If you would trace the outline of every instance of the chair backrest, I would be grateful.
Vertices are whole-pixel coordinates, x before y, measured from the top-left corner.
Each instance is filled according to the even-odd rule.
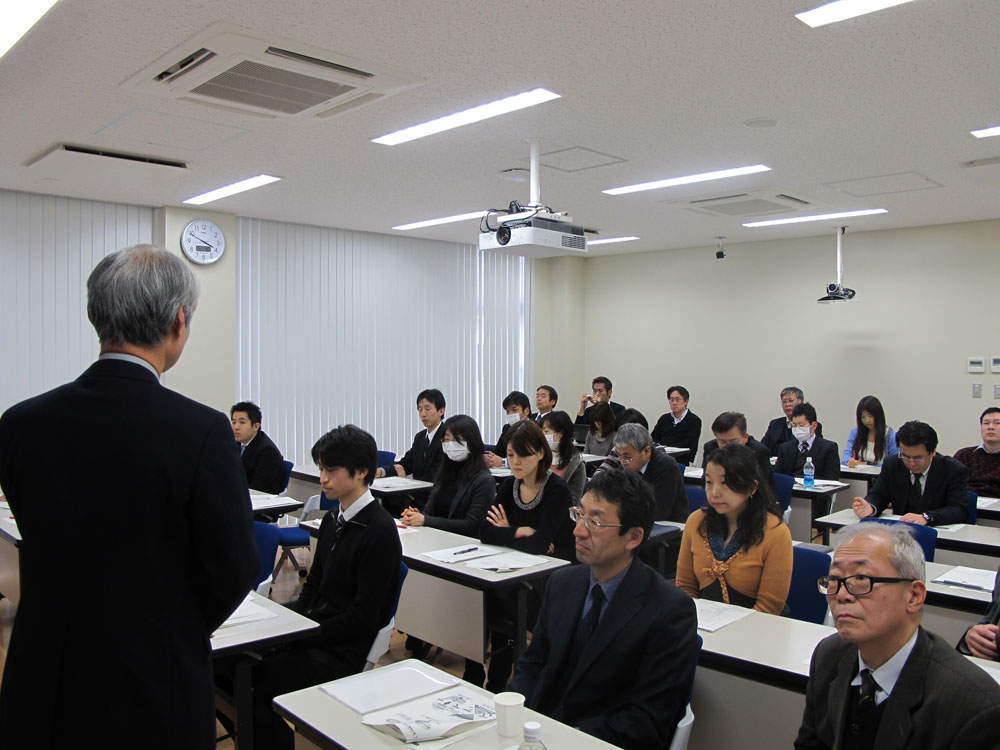
[[[968,524],[977,524],[977,510],[978,494],[972,491],[969,491],[968,506]]]
[[[271,574],[274,567],[281,536],[281,528],[271,524],[254,521],[254,536],[261,566],[259,574],[255,581],[255,586],[261,583]]]
[[[795,545],[793,549],[793,566],[790,589],[787,600],[789,614],[792,618],[823,625],[828,607],[827,599],[817,588],[816,579],[828,575],[831,562],[829,554]]]
[[[707,505],[707,497],[704,489],[701,487],[686,485],[685,488],[689,510],[692,514],[696,510]]]
[[[391,617],[394,617],[397,609],[403,585],[408,573],[408,567],[405,563],[401,561],[400,564],[398,580],[392,603],[391,612]]]
[[[289,483],[292,470],[294,466],[293,462],[287,460],[283,460],[282,462],[284,470],[284,479],[283,486],[281,492],[282,493],[286,491]]]
[[[339,499],[329,499],[326,497],[324,492],[321,492],[319,498],[319,508],[324,511],[328,511],[339,507]]]
[[[886,524],[887,525],[899,523],[905,525],[922,548],[927,562],[933,562],[938,534],[937,530],[929,526],[925,526],[901,521],[895,519],[873,518],[869,518],[860,519],[863,522],[870,522]]]
[[[696,647],[689,656],[690,679],[687,697],[685,714],[675,727],[669,750],[686,750],[694,719],[694,715],[690,705],[693,693],[696,670],[703,644],[703,640],[701,634],[696,634]]]
[[[794,478],[788,475],[775,472],[773,476],[775,487],[782,512],[786,511],[790,506],[794,482]]]
[[[395,452],[379,450],[378,452],[377,466],[380,468],[388,466],[392,464],[396,456]]]

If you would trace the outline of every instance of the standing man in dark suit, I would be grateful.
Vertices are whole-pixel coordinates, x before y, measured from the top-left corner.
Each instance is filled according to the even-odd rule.
[[[608,403],[617,419],[625,410],[624,406],[611,400],[612,394],[612,382],[606,376],[598,376],[592,380],[592,394],[582,394],[581,402],[575,424],[590,426],[590,412],[594,404],[602,402]]]
[[[592,480],[578,507],[571,509],[577,559],[583,564],[555,572],[550,580],[530,645],[519,660],[510,689],[525,695],[527,706],[626,750],[644,750],[668,747],[677,722],[683,717],[696,661],[696,611],[693,601],[635,557],[636,550],[648,536],[654,522],[653,500],[650,488],[633,473],[610,469]]]
[[[261,429],[262,414],[260,408],[252,402],[239,402],[231,407],[231,423],[235,439],[240,446],[241,460],[250,489],[272,494],[278,494],[285,490],[286,486],[283,456],[271,439]]]
[[[686,448],[689,452],[684,461],[693,464],[698,448],[702,424],[701,419],[688,409],[690,394],[684,386],[674,385],[667,388],[667,398],[670,412],[661,415],[651,433],[652,439],[657,443],[665,446]]]
[[[75,381],[11,407],[0,419],[0,481],[20,529],[21,593],[0,691],[0,747],[62,748],[81,744],[122,747],[141,735],[144,745],[159,748],[214,748],[215,718],[210,637],[250,590],[259,569],[247,486],[226,416],[162,386],[158,378],[181,357],[198,299],[198,283],[189,267],[176,255],[148,246],[135,246],[103,257],[87,280],[88,315],[100,338],[101,357]],[[58,435],[70,436],[68,446],[54,447]]]
[[[774,488],[773,470],[770,461],[770,453],[766,446],[747,434],[747,421],[744,414],[737,412],[723,412],[716,417],[712,424],[711,429],[716,438],[704,444],[702,469],[704,469],[712,453],[731,444],[738,444],[745,445],[753,451],[757,462],[759,475]]]
[[[662,520],[684,522],[689,514],[687,499],[683,481],[683,473],[675,460],[661,449],[653,447],[651,437],[645,427],[634,423],[621,426],[615,434],[614,445],[621,467],[628,472],[636,472],[651,486],[654,496],[655,520]]]
[[[967,521],[969,508],[968,469],[954,458],[936,454],[938,440],[936,432],[929,424],[918,421],[907,421],[897,432],[899,454],[886,459],[879,474],[865,498],[855,497],[852,510],[861,518],[881,515],[891,503],[894,513],[902,516],[901,520],[916,524],[933,526]]]
[[[781,444],[793,439],[791,428],[791,418],[794,407],[805,402],[803,391],[797,387],[792,386],[783,388],[780,394],[781,405],[785,416],[771,420],[760,442],[770,450],[771,456],[776,456],[778,449]],[[822,438],[822,425],[817,422],[816,434]]]
[[[997,747],[997,724],[1000,719],[1000,687],[990,676],[955,651],[948,643],[919,627],[926,595],[924,555],[919,545],[902,525],[856,524],[842,528],[835,539],[836,549],[828,576],[817,581],[827,597],[837,633],[820,642],[812,657],[802,724],[794,746],[798,749],[875,748],[882,750],[984,750]]]

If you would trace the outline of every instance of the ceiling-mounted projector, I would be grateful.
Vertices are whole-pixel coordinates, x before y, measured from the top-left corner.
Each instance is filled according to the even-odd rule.
[[[842,285],[844,265],[843,261],[842,239],[847,227],[839,227],[837,230],[837,279],[836,283],[827,284],[826,289],[826,295],[818,299],[817,302],[823,304],[827,304],[839,301],[848,301],[854,298],[856,293],[855,290],[845,287]]]

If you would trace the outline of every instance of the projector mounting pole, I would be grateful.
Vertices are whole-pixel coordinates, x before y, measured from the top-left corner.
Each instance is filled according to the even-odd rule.
[[[536,138],[528,139],[530,150],[530,175],[529,198],[529,206],[537,207],[541,205],[540,198],[540,141]]]
[[[837,267],[836,272],[837,286],[842,287],[843,265],[842,242],[842,238],[846,230],[846,226],[837,228]]]

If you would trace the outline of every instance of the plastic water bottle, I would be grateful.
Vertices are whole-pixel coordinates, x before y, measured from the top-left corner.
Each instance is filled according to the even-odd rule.
[[[530,721],[523,724],[523,742],[519,745],[518,750],[547,750],[540,738],[541,726],[538,722]]]
[[[804,465],[803,472],[804,481],[803,482],[804,486],[809,487],[813,487],[815,484],[815,467],[813,463],[812,457],[807,457]]]

